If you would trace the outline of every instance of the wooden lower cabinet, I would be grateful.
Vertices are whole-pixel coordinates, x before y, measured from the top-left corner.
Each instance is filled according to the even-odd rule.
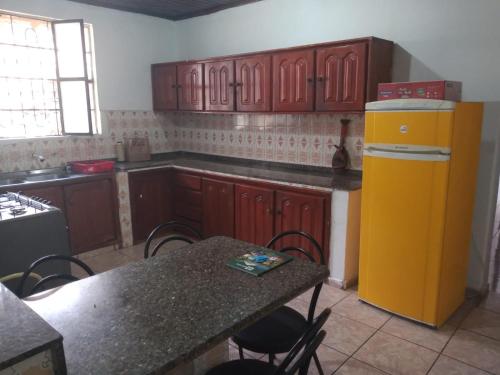
[[[234,184],[229,182],[215,180],[213,179],[203,178],[202,185],[202,197],[203,205],[202,209],[203,215],[203,234],[204,238],[220,235],[230,237],[234,237],[235,220],[234,193]]]
[[[235,238],[259,245],[264,246],[270,241],[274,233],[274,217],[273,213],[274,201],[274,191],[271,189],[237,184],[235,187]]]
[[[275,233],[278,234],[285,231],[292,230],[304,231],[312,235],[318,242],[322,248],[324,247],[325,209],[326,198],[309,194],[281,191],[277,191],[275,205]],[[308,240],[298,236],[293,236],[279,242],[276,247],[278,249],[288,246],[293,246],[313,251]],[[319,255],[317,255],[315,260],[319,261]],[[326,250],[323,250],[325,256]]]
[[[79,253],[112,243],[116,242],[119,236],[117,221],[116,187],[113,179],[109,178],[64,186],[64,191],[66,206],[66,216],[69,229],[71,245],[74,253]]]
[[[172,171],[170,177],[162,170],[129,173],[129,177],[134,243],[143,242],[154,226],[172,219],[189,225],[200,232],[204,238],[220,235],[232,237],[264,247],[276,234],[289,230],[298,230],[310,233],[318,242],[324,251],[325,261],[328,260],[330,221],[330,194],[307,189],[283,188],[276,184],[260,182],[244,182],[237,178],[216,176],[209,173],[201,173],[182,171]],[[309,250],[309,243],[296,237],[277,243],[277,249],[287,246],[297,246]],[[178,230],[186,234],[192,234]]]
[[[35,197],[44,199],[50,202],[49,204],[58,208],[65,214],[69,235],[72,253],[76,254],[119,242],[120,236],[116,190],[114,175],[108,175],[101,178],[97,177],[90,181],[77,183],[65,183],[46,186],[41,185],[25,189],[20,192],[29,197]]]
[[[138,243],[145,239],[156,226],[172,219],[173,217],[171,201],[171,190],[169,182],[169,172],[164,170],[152,171],[129,173],[129,184],[131,205],[132,227],[134,243]]]
[[[175,220],[184,223],[201,232],[202,232],[202,181],[200,175],[182,172],[175,172],[173,179],[174,190],[173,195],[174,216]],[[192,234],[179,229],[179,232],[190,235]]]

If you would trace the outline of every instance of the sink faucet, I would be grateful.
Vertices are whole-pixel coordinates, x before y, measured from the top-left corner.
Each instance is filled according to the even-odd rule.
[[[34,158],[41,162],[44,162],[45,161],[45,157],[43,155],[34,153],[32,155],[33,159]]]

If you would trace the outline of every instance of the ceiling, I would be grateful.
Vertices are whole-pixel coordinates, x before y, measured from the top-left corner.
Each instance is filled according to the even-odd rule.
[[[212,13],[228,8],[234,7],[262,0],[70,0],[76,2],[126,11],[131,12],[144,14],[163,18],[171,20],[180,20],[195,17]]]

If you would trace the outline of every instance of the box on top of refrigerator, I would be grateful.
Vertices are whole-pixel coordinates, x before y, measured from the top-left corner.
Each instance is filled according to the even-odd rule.
[[[378,85],[378,100],[401,99],[411,98],[430,99],[457,101],[461,101],[461,91],[462,83],[457,81],[451,81],[440,80],[436,81],[408,82],[380,83]]]

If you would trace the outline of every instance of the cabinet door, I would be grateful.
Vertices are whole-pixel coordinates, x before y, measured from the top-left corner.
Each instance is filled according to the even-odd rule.
[[[202,181],[200,176],[183,172],[176,172],[174,176],[174,202],[175,220],[186,224],[197,230],[201,233],[202,225]],[[191,233],[179,229],[178,231],[187,235],[191,235]]]
[[[204,80],[205,84],[205,110],[210,111],[234,111],[234,64],[233,60],[226,60],[220,61],[205,63],[205,76]]]
[[[271,55],[257,55],[242,59],[236,60],[236,107],[238,111],[271,111],[271,92],[272,88],[271,75]]]
[[[274,111],[312,111],[314,103],[313,101],[314,91],[314,52],[311,48],[306,50],[280,53],[273,55],[273,107]]]
[[[276,196],[275,224],[276,234],[290,230],[296,230],[308,232],[316,239],[322,248],[324,247],[325,209],[325,198],[308,194],[277,191]],[[276,249],[288,246],[295,246],[307,249],[311,248],[308,241],[299,237],[292,237],[281,241],[277,244]],[[326,261],[326,252],[323,248],[323,252]]]
[[[167,171],[154,171],[156,172],[138,173],[129,173],[129,180],[133,237],[135,243],[145,240],[147,237],[156,226],[172,219],[171,196],[171,190],[169,184],[169,175]]]
[[[202,183],[203,219],[202,223],[204,238],[219,235],[234,237],[234,184],[232,183],[204,178]]]
[[[25,195],[29,197],[36,197],[41,198],[50,202],[49,204],[56,207],[60,209],[64,212],[65,210],[64,195],[63,190],[61,186],[51,186],[47,187],[44,187],[28,189],[25,189],[21,192]]]
[[[176,65],[173,64],[169,65],[152,65],[152,77],[153,99],[153,109],[158,111],[167,110],[177,110],[177,76]]]
[[[367,45],[363,43],[349,45],[328,47],[317,50],[316,71],[316,109],[320,111],[341,110],[364,110],[366,87],[366,53]]]
[[[192,64],[183,64],[177,65],[177,77],[178,87],[179,109],[184,110],[203,110],[203,65],[199,63]]]
[[[235,230],[236,238],[245,241],[259,245],[264,246],[269,242],[272,237],[274,232],[273,227],[274,194],[273,190],[242,185],[236,185],[235,194]]]
[[[118,239],[117,224],[116,193],[114,184],[111,179],[103,179],[101,180],[69,185],[64,187],[64,191],[66,203],[66,210],[72,248],[74,253],[78,253],[104,246]]]

